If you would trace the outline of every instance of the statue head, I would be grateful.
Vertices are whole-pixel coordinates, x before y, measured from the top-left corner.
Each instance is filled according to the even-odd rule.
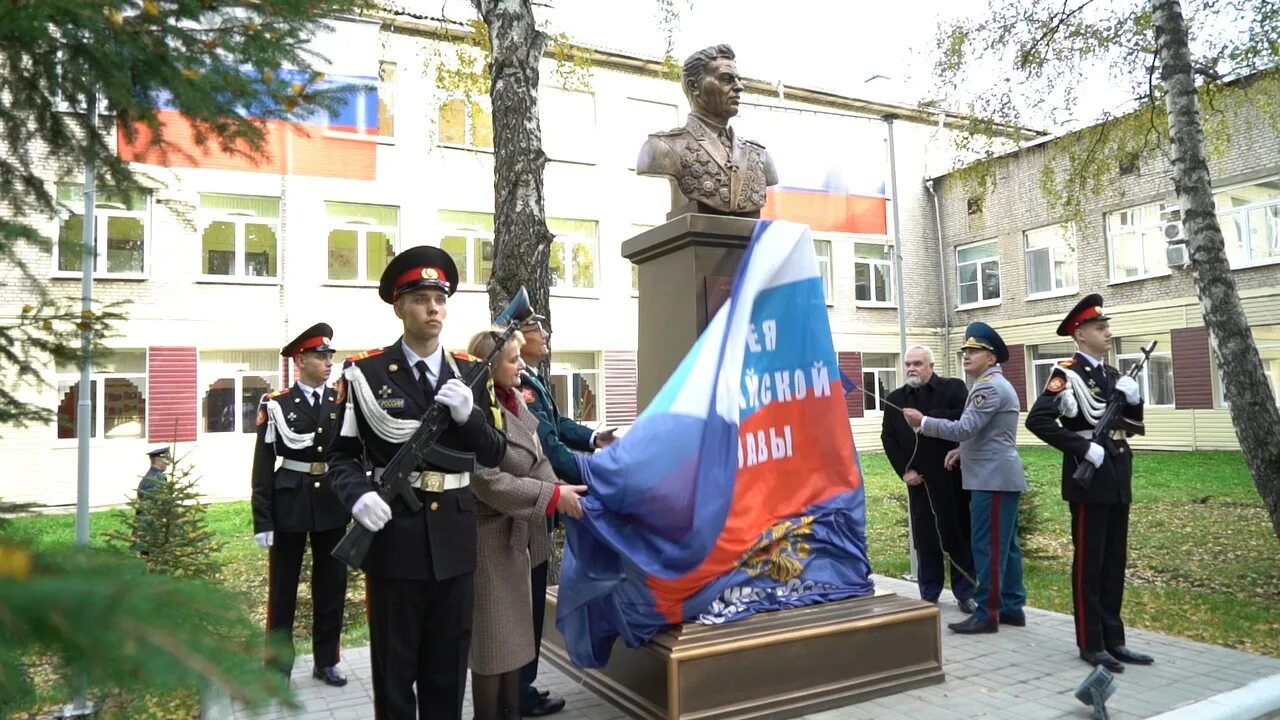
[[[688,57],[683,65],[682,86],[693,112],[726,122],[738,113],[739,99],[744,87],[737,71],[734,52],[728,44],[720,44],[697,51]]]

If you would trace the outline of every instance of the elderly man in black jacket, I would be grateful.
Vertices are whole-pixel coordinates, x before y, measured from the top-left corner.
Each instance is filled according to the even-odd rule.
[[[916,434],[905,420],[899,408],[915,408],[927,416],[953,420],[961,417],[969,393],[963,380],[942,377],[934,373],[933,351],[921,345],[908,350],[904,363],[907,384],[888,394],[883,417],[881,439],[889,461],[907,486],[912,538],[918,557],[918,583],[922,600],[936,603],[943,588],[947,565],[950,564],[951,586],[959,607],[965,613],[974,613],[973,563],[970,546],[969,492],[962,488],[960,470],[956,464],[947,462],[948,454],[957,449],[957,443]]]

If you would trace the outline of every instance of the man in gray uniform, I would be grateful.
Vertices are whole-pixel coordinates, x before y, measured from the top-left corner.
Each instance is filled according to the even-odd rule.
[[[967,620],[947,625],[953,631],[964,634],[998,632],[998,624],[1025,626],[1022,556],[1016,533],[1020,495],[1028,486],[1015,442],[1019,418],[1019,399],[998,364],[1008,360],[1008,348],[993,328],[977,321],[966,328],[964,345],[964,370],[974,382],[960,420],[943,420],[907,407],[903,412],[908,424],[926,436],[960,442],[959,448],[948,453],[948,466],[958,461],[964,467],[963,487],[971,492],[971,545],[977,579],[976,610]]]

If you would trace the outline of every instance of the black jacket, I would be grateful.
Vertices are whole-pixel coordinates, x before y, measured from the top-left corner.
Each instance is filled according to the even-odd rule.
[[[317,411],[296,383],[288,390],[272,393],[262,398],[257,417],[257,432],[252,471],[252,490],[251,501],[255,534],[268,531],[291,532],[323,531],[344,527],[350,518],[349,513],[332,489],[328,476],[277,467],[277,458],[285,458],[310,464],[325,462],[325,451],[330,439],[336,439],[338,428],[338,409],[333,388],[321,388],[322,400]],[[314,433],[311,446],[298,449],[287,447],[278,429],[273,443],[265,441],[268,427],[267,407],[270,400],[279,403],[288,429],[297,434]]]
[[[892,466],[900,477],[909,469],[914,469],[925,477],[927,482],[932,479],[959,478],[961,472],[944,470],[944,460],[947,452],[958,447],[958,443],[922,435],[918,437],[919,445],[911,459],[916,434],[906,422],[901,411],[887,405],[883,413],[881,439],[883,447]],[[968,390],[962,379],[946,378],[934,374],[928,382],[916,390],[904,385],[891,392],[886,399],[896,407],[919,409],[924,415],[953,421],[960,417],[967,401]]]
[[[376,535],[362,568],[371,574],[402,580],[438,580],[473,572],[476,564],[475,498],[470,487],[435,493],[413,490],[424,507],[412,513],[400,498],[392,500],[393,518]],[[473,471],[475,462],[496,468],[506,451],[506,437],[496,424],[500,415],[491,393],[491,383],[486,370],[473,387],[474,409],[465,424],[450,423],[436,444],[471,457],[463,461],[437,454],[418,469],[452,473]],[[376,434],[370,426],[360,400],[344,377],[338,395],[345,400],[349,394],[359,436],[353,437],[341,434],[327,450],[333,486],[349,509],[362,495],[374,489],[364,467],[384,468],[401,446]],[[343,368],[358,367],[382,409],[393,418],[420,419],[434,402],[418,382],[403,353],[400,340],[388,347],[349,357]],[[459,372],[465,375],[478,360],[461,353],[452,355]],[[447,357],[440,370],[436,389],[454,375]]]
[[[1075,392],[1074,387],[1084,387],[1095,402],[1105,403],[1111,396],[1121,374],[1117,369],[1103,364],[1103,374],[1097,376],[1091,371],[1089,361],[1078,353],[1072,359],[1064,361],[1054,368],[1045,387],[1031,409],[1025,422],[1026,428],[1047,444],[1063,452],[1062,477],[1062,496],[1065,501],[1080,503],[1111,504],[1131,502],[1132,454],[1125,437],[1144,433],[1143,404],[1124,406],[1122,421],[1115,426],[1124,435],[1103,445],[1107,452],[1103,464],[1095,472],[1090,487],[1086,489],[1072,477],[1079,462],[1083,462],[1091,440],[1079,433],[1093,430],[1093,424],[1081,408],[1071,417],[1064,416],[1062,395]],[[1069,373],[1077,379],[1073,382]]]

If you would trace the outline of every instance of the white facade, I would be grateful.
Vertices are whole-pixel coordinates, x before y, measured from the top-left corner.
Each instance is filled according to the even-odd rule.
[[[278,348],[316,321],[332,324],[339,355],[387,345],[399,335],[398,320],[376,294],[376,280],[391,252],[420,244],[440,244],[461,254],[464,281],[450,303],[444,343],[458,349],[489,321],[481,268],[494,204],[492,153],[486,150],[484,117],[436,88],[432,63],[444,56],[429,38],[396,27],[367,50],[381,65],[382,120],[394,119],[392,135],[360,140],[376,146],[374,180],[229,169],[144,167],[156,186],[146,199],[109,212],[121,218],[99,226],[111,239],[100,257],[94,288],[96,298],[129,300],[128,318],[109,345],[118,351],[110,373],[96,374],[95,436],[91,443],[91,506],[124,503],[147,466],[144,450],[164,443],[194,417],[194,438],[177,442],[178,454],[194,464],[204,492],[212,499],[243,499],[249,492],[253,410],[264,386],[279,387],[283,379]],[[551,303],[554,378],[565,404],[591,425],[629,419],[635,382],[605,381],[606,357],[635,362],[638,306],[631,264],[619,254],[622,241],[665,220],[670,198],[665,180],[635,176],[634,161],[645,134],[682,124],[688,108],[677,83],[657,76],[655,62],[597,52],[588,92],[568,92],[556,84],[553,61],[544,62],[540,97],[546,153],[546,214],[561,251]],[[896,109],[905,117],[895,124],[911,342],[937,342],[941,301],[928,278],[938,275],[933,208],[921,180],[950,163],[949,135],[909,107]],[[899,340],[896,299],[864,281],[880,270],[873,250],[892,242],[892,211],[885,234],[815,233],[830,270],[830,312],[838,350],[866,353],[865,367],[884,367],[888,390],[896,385]],[[78,370],[49,368],[50,390],[24,390],[31,399],[61,411],[61,425],[1,429],[0,462],[6,467],[0,498],[57,505],[75,503],[77,460],[73,415]],[[840,136],[811,138],[814,154],[830,143],[850,142],[884,152],[884,127],[868,102],[811,93],[788,89],[785,102],[764,93],[743,98],[742,127],[767,106],[786,108],[799,127],[816,111],[845,129]],[[33,267],[48,267],[51,288],[71,299],[79,296],[78,248],[65,245],[51,254],[28,250]],[[852,420],[859,445],[879,452],[879,416]],[[0,287],[0,313],[15,316],[27,295],[18,282]],[[75,220],[47,219],[48,234],[56,240],[61,226],[74,238]],[[73,199],[78,178],[50,171],[50,183],[65,181],[65,196]],[[579,388],[577,407],[563,388]],[[17,278],[16,270],[0,268],[5,278]]]

